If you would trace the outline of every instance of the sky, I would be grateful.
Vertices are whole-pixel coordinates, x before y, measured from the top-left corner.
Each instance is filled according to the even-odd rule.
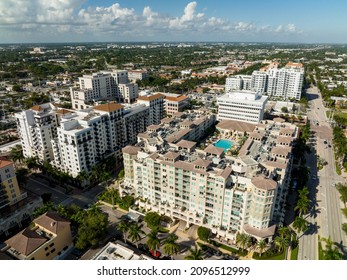
[[[263,42],[306,43],[347,43],[347,1],[343,0],[215,0],[199,0],[193,1],[175,0],[29,0],[0,0],[0,43],[35,43],[58,42],[128,42],[151,41],[186,41]]]

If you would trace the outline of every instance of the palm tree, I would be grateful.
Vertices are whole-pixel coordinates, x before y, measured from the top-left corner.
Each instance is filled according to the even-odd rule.
[[[155,250],[159,249],[160,245],[160,241],[157,235],[158,235],[158,230],[152,230],[151,232],[147,234],[147,238],[148,238],[146,243],[150,251],[151,250]]]
[[[302,198],[308,198],[309,192],[308,188],[306,187],[308,186],[304,186],[303,189],[298,191],[299,193],[299,197]]]
[[[293,223],[293,228],[299,233],[303,233],[307,230],[308,226],[308,222],[303,217],[299,216],[297,217],[296,217]]]
[[[80,186],[82,186],[84,182],[88,180],[89,178],[89,174],[85,171],[84,170],[80,172],[76,178],[77,184],[78,182]]]
[[[9,156],[10,158],[14,163],[15,164],[19,162],[20,163],[22,162],[24,158],[23,151],[21,148],[21,146],[17,145],[15,147],[11,148],[11,150]]]
[[[291,233],[289,228],[287,227],[281,227],[278,229],[278,233],[279,235],[288,239],[290,239]]]
[[[274,240],[275,246],[279,249],[277,250],[282,251],[289,246],[289,240],[286,236],[280,235],[276,237],[275,238]]]
[[[16,170],[16,175],[18,183],[21,187],[24,187],[26,184],[28,180],[28,176],[29,172],[28,169],[24,168],[20,168]]]
[[[122,231],[125,244],[127,241],[127,235],[129,231],[130,227],[130,224],[124,221],[121,221],[117,226],[118,230]]]
[[[133,223],[135,224],[131,224],[129,228],[129,237],[132,241],[136,243],[137,249],[138,247],[138,243],[142,238],[142,236],[140,236],[145,234],[143,230],[142,231],[142,226],[137,223]]]
[[[309,198],[300,198],[297,202],[297,204],[294,209],[295,211],[298,210],[299,210],[299,215],[302,216],[302,215],[307,213],[308,212],[309,204],[310,203],[308,199]]]
[[[164,242],[164,246],[163,247],[164,253],[171,256],[178,253],[180,249],[180,247],[176,242],[178,238],[178,236],[173,233],[171,233],[166,239]]]
[[[256,245],[256,247],[258,251],[260,256],[261,256],[267,246],[267,242],[266,244],[265,240],[261,239],[263,240],[259,240]]]
[[[194,249],[190,249],[190,254],[185,257],[184,259],[187,260],[203,260],[203,251],[195,246],[195,248]]]
[[[36,157],[30,157],[25,159],[25,164],[26,164],[28,169],[33,170],[35,170],[40,169],[41,165],[40,166],[39,159]]]
[[[339,250],[329,236],[329,238],[328,239],[324,238],[321,239],[326,243],[325,248],[325,250],[323,250],[324,259],[327,260],[342,260],[343,258],[343,256]]]
[[[243,250],[244,250],[249,247],[251,243],[251,239],[249,235],[245,233],[239,233],[238,235],[237,233],[236,240],[236,244]]]

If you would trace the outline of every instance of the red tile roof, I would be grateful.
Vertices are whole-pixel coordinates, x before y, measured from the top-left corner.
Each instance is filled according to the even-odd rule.
[[[116,111],[121,109],[125,107],[124,106],[120,104],[116,103],[106,103],[108,104],[104,104],[98,105],[94,107],[93,108],[93,109],[101,111],[110,112]]]

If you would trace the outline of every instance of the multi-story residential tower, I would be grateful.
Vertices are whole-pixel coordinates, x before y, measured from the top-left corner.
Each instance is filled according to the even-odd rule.
[[[260,71],[254,71],[252,74],[251,88],[252,90],[262,94],[266,92],[267,90],[267,84],[268,76],[266,72]]]
[[[30,125],[32,120],[29,116],[37,115],[36,107],[16,115],[18,126],[20,132],[22,144],[25,157],[35,156],[38,152],[31,145],[30,139],[35,136],[35,143],[46,143],[45,148],[42,154],[48,156],[39,158],[42,162],[48,160],[61,170],[67,172],[73,176],[77,176],[82,171],[89,173],[94,165],[104,158],[112,154],[116,155],[116,157],[121,158],[121,148],[126,145],[136,143],[138,133],[145,131],[147,127],[163,115],[158,113],[157,110],[158,104],[142,104],[124,105],[116,103],[107,103],[79,111],[72,110],[60,109],[51,104],[44,104],[40,106],[41,113],[40,117],[49,115],[50,125],[42,122],[33,122],[39,133],[27,135],[26,131],[31,132]],[[163,105],[162,98],[158,98],[161,102],[161,109]]]
[[[19,188],[13,164],[11,161],[0,159],[0,215],[6,207],[14,204],[23,199],[27,196],[26,192],[22,192]]]
[[[268,83],[267,93],[271,96],[278,97],[284,99],[294,99],[299,100],[301,97],[302,88],[303,84],[304,73],[304,69],[300,63],[288,63],[285,68],[277,69],[278,68],[270,69],[268,72],[269,77],[268,78],[269,82]]]
[[[238,157],[226,156],[226,151],[211,144],[203,149],[197,149],[197,143],[192,140],[181,140],[175,143],[166,141],[169,131],[166,127],[166,122],[148,131],[144,137],[140,137],[136,145],[123,148],[125,175],[125,182],[124,193],[132,193],[139,198],[139,206],[144,208],[148,211],[155,211],[181,221],[185,223],[187,228],[191,225],[197,225],[209,228],[220,237],[229,240],[235,240],[237,233],[245,232],[258,239],[271,239],[275,231],[275,227],[283,222],[285,209],[285,202],[289,185],[292,160],[291,152],[292,144],[298,135],[298,130],[295,125],[285,123],[281,120],[275,120],[253,126],[254,130],[248,134],[248,139],[240,149]],[[235,132],[238,127],[242,127],[244,123],[239,126],[236,121],[230,121],[232,126],[230,130]],[[166,135],[160,142],[157,135]],[[181,123],[187,122],[183,117]]]
[[[138,80],[143,80],[148,78],[148,74],[147,71],[139,70],[128,70],[128,77],[130,81],[135,82]]]
[[[153,124],[159,124],[164,115],[164,96],[159,93],[147,96],[139,96],[137,99],[137,103],[141,104],[145,104],[146,106],[150,108],[150,123]]]
[[[119,84],[118,87],[118,92],[117,101],[121,103],[134,103],[136,100],[138,96],[138,85],[133,83],[127,83],[125,84]]]
[[[239,75],[230,77],[226,79],[225,90],[226,93],[237,90],[252,90],[261,93],[265,93],[269,96],[280,98],[285,100],[290,99],[294,99],[298,100],[301,98],[302,84],[303,86],[304,69],[302,64],[289,62],[284,68],[278,68],[278,63],[273,63],[263,68],[259,71],[255,71],[250,75]]]
[[[265,105],[269,97],[261,95],[256,92],[250,91],[236,91],[227,93],[217,98],[218,108],[218,120],[228,119],[233,120],[244,121],[252,123],[259,123],[263,118],[264,113]]]
[[[53,152],[51,143],[50,139],[57,137],[57,120],[56,115],[53,111],[53,106],[50,104],[44,104],[33,106],[30,110],[26,110],[22,112],[14,114],[17,121],[17,125],[18,131],[23,149],[23,154],[26,158],[31,157],[38,157],[42,161],[48,161],[53,160]]]
[[[170,116],[176,113],[177,112],[182,112],[190,103],[190,99],[188,96],[184,95],[169,93],[162,93],[160,94],[164,95],[164,103],[165,113]]]
[[[127,70],[113,70],[112,72],[104,71],[105,72],[94,73],[90,75],[85,75],[79,78],[79,89],[71,88],[70,89],[72,104],[73,109],[85,109],[94,106],[96,101],[104,100],[105,101],[115,101],[125,103],[133,103],[136,99],[138,95],[138,88],[137,84],[129,83]]]

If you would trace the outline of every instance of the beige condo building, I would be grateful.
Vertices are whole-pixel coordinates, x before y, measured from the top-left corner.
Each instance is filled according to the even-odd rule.
[[[147,137],[139,138],[137,145],[124,147],[123,152],[125,171],[125,192],[134,193],[138,200],[138,207],[147,210],[159,212],[185,223],[187,228],[193,225],[203,226],[209,228],[218,236],[227,240],[235,240],[236,234],[244,231],[257,239],[271,239],[277,225],[283,224],[286,196],[288,191],[292,161],[291,151],[293,143],[298,135],[298,130],[296,126],[278,120],[276,121],[264,121],[257,125],[244,124],[247,130],[254,128],[248,133],[248,138],[239,151],[238,156],[233,156],[227,151],[211,144],[200,150],[198,142],[199,138],[181,139],[174,143],[166,140],[171,137],[165,134],[165,123],[155,129],[155,133],[147,130]],[[244,132],[238,132],[234,129],[242,130],[244,126],[235,121],[225,120],[220,134],[228,139],[232,134],[244,136]],[[161,141],[155,140],[163,133],[167,136]],[[233,139],[235,145],[237,137]],[[180,123],[185,123],[183,118]]]

